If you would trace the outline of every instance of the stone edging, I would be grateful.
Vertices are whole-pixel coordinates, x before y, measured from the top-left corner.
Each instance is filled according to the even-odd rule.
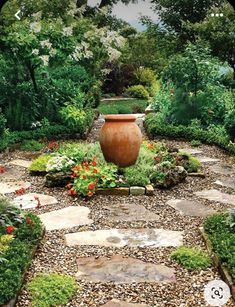
[[[3,305],[0,305],[0,307],[15,307],[22,287],[25,279],[25,276],[31,264],[31,261],[30,261],[26,267],[25,270],[22,275],[21,280],[21,285],[19,290],[16,294],[15,298],[12,299],[7,303]],[[43,225],[41,236],[38,243],[30,252],[30,257],[31,259],[32,260],[38,248],[40,243],[44,236],[46,231],[44,226]]]
[[[135,196],[143,195],[152,196],[154,193],[154,189],[152,185],[147,185],[144,187],[137,186],[127,187],[123,187],[109,188],[101,189],[103,188],[98,188],[96,192],[96,195],[111,195],[128,196],[130,195]]]
[[[199,229],[202,236],[206,244],[206,246],[209,252],[212,257],[214,264],[217,268],[223,280],[227,283],[230,288],[232,297],[235,302],[235,285],[232,280],[232,278],[229,273],[226,267],[223,265],[222,264],[219,258],[213,251],[212,245],[210,240],[206,233],[204,231],[202,227],[199,228]]]

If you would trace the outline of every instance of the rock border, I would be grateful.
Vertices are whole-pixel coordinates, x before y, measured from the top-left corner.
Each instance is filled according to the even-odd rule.
[[[141,196],[139,195],[153,196],[154,194],[154,189],[152,185],[146,185],[145,187],[141,186],[122,187],[106,188],[99,188],[97,189],[95,194],[98,195],[110,195],[127,196],[131,195],[132,196]]]
[[[44,236],[46,232],[46,230],[44,226],[42,226],[42,230],[40,238],[38,244],[32,248],[32,250],[30,252],[30,258],[31,260],[27,265],[24,272],[22,273],[21,280],[21,284],[19,289],[15,296],[15,298],[13,298],[7,303],[3,305],[0,305],[0,307],[15,307],[17,303],[19,294],[20,294],[22,288],[24,283],[25,277],[30,266],[31,266],[31,262],[35,255]]]
[[[226,267],[222,264],[218,256],[213,252],[213,248],[210,240],[207,234],[204,232],[203,227],[200,227],[199,230],[206,244],[207,249],[212,257],[213,262],[220,274],[225,283],[229,286],[233,300],[235,301],[235,285],[233,282],[229,272]]]

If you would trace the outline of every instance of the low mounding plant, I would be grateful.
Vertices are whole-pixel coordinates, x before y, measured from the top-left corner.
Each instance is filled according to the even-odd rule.
[[[46,169],[47,172],[58,172],[62,171],[65,172],[71,170],[72,167],[75,166],[75,162],[68,157],[64,155],[58,155],[54,156],[48,161]]]
[[[23,223],[24,217],[22,213],[15,207],[11,204],[9,200],[0,197],[0,233],[4,231],[8,226],[17,227],[22,223]]]
[[[20,149],[24,151],[39,151],[43,148],[43,144],[35,140],[29,140],[27,141],[28,140],[24,141],[23,142],[20,148]]]
[[[130,87],[126,90],[125,94],[129,96],[134,98],[149,99],[149,94],[145,87],[142,85],[134,85]]]
[[[204,269],[211,265],[211,261],[207,254],[200,250],[196,248],[191,248],[183,246],[181,246],[171,253],[171,258],[175,260],[180,264],[186,268],[191,270],[196,269]]]
[[[49,161],[53,156],[45,154],[40,156],[34,160],[33,161],[29,168],[29,171],[32,172],[46,172],[47,166],[47,164]]]
[[[33,307],[47,307],[54,306],[63,305],[67,304],[74,294],[75,294],[77,287],[75,279],[69,276],[52,273],[54,274],[43,275],[41,274],[36,276],[27,286],[28,291],[31,298]]]

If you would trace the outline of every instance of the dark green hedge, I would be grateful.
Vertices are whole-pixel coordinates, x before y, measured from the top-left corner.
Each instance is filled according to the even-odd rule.
[[[145,123],[145,127],[148,135],[153,137],[158,136],[168,137],[173,138],[180,138],[190,140],[199,140],[204,143],[216,145],[226,150],[231,154],[235,155],[235,147],[230,144],[230,140],[229,136],[223,137],[209,130],[208,130],[194,126],[190,126],[178,125],[169,124],[158,119],[157,114],[150,114],[146,116]]]
[[[22,284],[22,279],[25,271],[30,264],[32,256],[32,252],[39,242],[42,236],[43,230],[42,225],[40,219],[36,216],[32,214],[27,214],[26,217],[30,219],[32,223],[28,225],[25,220],[14,233],[14,238],[10,244],[8,250],[1,256],[0,273],[0,305],[5,304],[15,297],[19,290]]]

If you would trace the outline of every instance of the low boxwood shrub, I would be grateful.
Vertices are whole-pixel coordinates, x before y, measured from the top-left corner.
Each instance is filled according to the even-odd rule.
[[[235,282],[235,248],[234,250],[235,242],[235,234],[234,230],[235,218],[235,214],[231,213],[219,213],[221,214],[216,214],[208,217],[205,221],[203,227],[205,232],[208,236],[211,242],[213,250],[219,258],[221,262],[228,270],[234,282]]]
[[[6,237],[11,240],[7,240],[7,248],[6,248],[0,252],[0,305],[6,304],[15,297],[21,286],[24,273],[27,268],[30,264],[32,255],[32,251],[37,245],[41,239],[43,230],[41,221],[38,217],[32,214],[23,214],[20,210],[15,208],[5,199],[0,199],[0,214],[1,218],[0,223],[0,238],[1,244],[6,241]]]
[[[218,146],[228,151],[235,156],[235,147],[234,143],[232,143],[230,138],[228,134],[227,135],[224,126],[211,126],[206,129],[197,125],[183,126],[185,125],[177,125],[169,124],[162,119],[160,114],[150,114],[146,116],[145,125],[148,134],[152,136],[160,136],[174,138],[180,138],[190,140],[197,139],[204,143],[209,144],[213,144]]]
[[[180,264],[186,268],[189,269],[204,269],[211,265],[211,261],[208,255],[202,251],[196,248],[192,248],[184,246],[181,246],[171,253],[171,258],[175,260]]]
[[[75,293],[77,289],[77,287],[75,279],[69,276],[56,274],[56,273],[46,275],[44,274],[37,275],[32,281],[28,283],[27,288],[29,292],[30,297],[32,301],[31,303],[33,307],[48,307],[53,306],[64,305],[68,303]]]
[[[35,140],[26,140],[22,142],[20,149],[24,151],[40,151],[43,147],[44,145],[41,143]]]

